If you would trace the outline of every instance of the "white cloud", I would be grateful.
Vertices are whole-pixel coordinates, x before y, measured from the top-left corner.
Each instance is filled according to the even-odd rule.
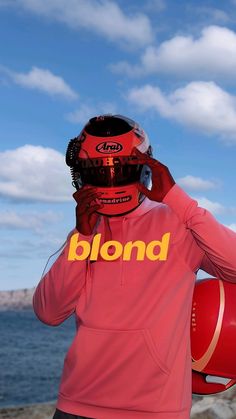
[[[196,5],[192,6],[194,7],[189,7],[193,14],[194,13],[200,15],[200,17],[209,21],[210,18],[211,22],[224,24],[227,23],[232,19],[230,17],[224,10],[213,7],[203,6],[196,7]]]
[[[65,202],[71,200],[74,189],[71,185],[70,169],[66,165],[64,156],[59,152],[53,149],[30,145],[25,145],[13,150],[8,150],[0,153],[0,195],[16,200],[51,202]]]
[[[178,77],[204,79],[226,78],[235,79],[236,65],[236,33],[228,28],[214,25],[203,28],[200,38],[194,39],[192,35],[186,36],[176,36],[162,43],[158,47],[148,46],[142,55],[139,64],[132,65],[124,61],[119,62],[110,66],[113,72],[121,73],[125,73],[129,76],[139,76],[154,73],[159,73],[170,74]]]
[[[47,93],[51,95],[59,95],[65,97],[69,99],[76,99],[78,96],[74,90],[64,81],[62,77],[55,75],[50,71],[46,69],[42,69],[37,67],[33,67],[28,73],[18,73],[10,71],[11,70],[6,71],[15,83],[22,86],[30,89],[34,89],[42,91]]]
[[[42,227],[46,224],[51,224],[57,222],[61,219],[61,215],[52,211],[42,212],[29,212],[25,213],[21,212],[22,213],[10,210],[0,212],[0,228],[15,229],[32,230],[36,232],[41,232]]]
[[[177,89],[170,94],[165,94],[157,87],[150,85],[146,85],[138,88],[134,88],[129,91],[127,98],[130,103],[134,104],[142,110],[145,111],[153,109],[166,118],[175,120],[181,124],[185,125],[200,131],[206,134],[217,134],[227,143],[236,143],[236,97],[226,92],[213,82],[208,82],[196,81],[188,84],[184,87]]]
[[[207,180],[202,179],[202,178],[189,175],[185,175],[187,176],[177,179],[177,183],[182,187],[191,190],[203,191],[211,189],[216,187],[217,186],[215,182]]]
[[[227,208],[226,208],[221,204],[217,202],[214,202],[204,197],[196,197],[192,198],[194,199],[198,202],[198,206],[206,209],[212,213],[214,215],[219,215],[223,214],[227,212]]]
[[[144,9],[148,11],[155,12],[159,12],[164,10],[165,8],[166,10],[166,4],[165,0],[147,0],[144,4]]]
[[[79,123],[84,124],[91,118],[97,115],[109,113],[113,114],[116,113],[116,106],[112,103],[106,102],[108,103],[100,103],[96,105],[93,105],[83,104],[78,108],[74,111],[66,115],[67,120],[73,123]]]
[[[126,61],[120,61],[116,63],[113,63],[108,66],[111,71],[116,74],[126,75],[129,77],[134,78],[142,76],[147,74],[151,72],[149,71],[148,71],[143,67],[142,63],[133,65],[129,63]],[[148,47],[148,49],[151,48],[153,47]]]
[[[14,0],[0,0],[0,7],[9,7],[10,5],[14,5]]]
[[[196,197],[197,196],[192,196],[193,200],[194,199],[198,202],[198,206],[206,209],[216,216],[219,215],[224,215],[235,216],[236,214],[236,207],[228,206],[227,207],[216,201],[209,200],[209,199],[204,196]],[[235,228],[235,224],[234,223],[227,227],[234,229]]]
[[[138,13],[127,16],[125,14],[116,2],[109,0],[46,0],[16,0],[15,4],[35,14],[49,18],[52,20],[62,22],[74,29],[85,29],[89,31],[97,33],[112,41],[120,41],[134,45],[141,46],[148,44],[153,40],[153,33],[150,22],[147,16],[142,13]]]
[[[231,223],[230,225],[226,225],[227,227],[236,232],[236,223]]]
[[[22,235],[22,238],[17,237],[17,241],[14,234],[8,234],[4,239],[4,245],[0,249],[0,258],[6,260],[10,258],[12,261],[12,255],[17,255],[17,259],[34,259],[43,258],[45,263],[50,254],[58,250],[64,242],[66,238],[66,235],[60,235],[54,232],[47,231],[44,235]],[[3,262],[1,259],[1,266]],[[43,264],[41,268],[43,271]]]
[[[70,113],[67,114],[66,117],[67,120],[73,123],[79,123],[83,124],[87,122],[90,118],[96,115],[95,108],[92,106],[86,104],[82,104],[81,106],[74,111]]]

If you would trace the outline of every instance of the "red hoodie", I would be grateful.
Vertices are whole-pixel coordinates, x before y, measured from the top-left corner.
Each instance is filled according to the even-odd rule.
[[[33,308],[38,318],[47,325],[57,326],[75,312],[77,332],[65,357],[56,408],[72,414],[99,419],[189,419],[192,401],[191,372],[190,324],[192,299],[197,269],[201,268],[210,274],[231,282],[236,282],[236,233],[221,224],[205,209],[198,207],[197,202],[187,195],[176,183],[160,203],[145,198],[140,206],[125,216],[113,217],[102,217],[95,233],[89,236],[79,235],[80,240],[86,240],[91,243],[95,234],[101,233],[102,242],[112,239],[124,244],[130,241],[141,240],[148,244],[153,240],[160,240],[165,233],[170,233],[167,260],[137,260],[135,250],[131,255],[131,260],[123,260],[122,256],[113,261],[101,260],[68,261],[69,235],[66,246],[47,274],[40,280],[33,297]]]

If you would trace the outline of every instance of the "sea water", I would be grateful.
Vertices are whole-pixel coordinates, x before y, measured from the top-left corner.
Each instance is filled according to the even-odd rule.
[[[70,317],[59,326],[49,326],[43,323],[38,319],[33,311],[29,310],[15,311],[0,311],[0,407],[51,401],[56,401],[58,392],[58,388],[63,366],[64,358],[75,334],[75,319],[73,315]]]

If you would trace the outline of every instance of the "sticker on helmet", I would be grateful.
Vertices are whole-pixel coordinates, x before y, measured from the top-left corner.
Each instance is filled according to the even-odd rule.
[[[96,147],[96,151],[106,154],[111,153],[116,153],[122,150],[123,148],[123,146],[119,143],[111,141],[105,141],[101,143],[99,143]]]
[[[129,194],[128,196],[116,198],[110,198],[112,199],[106,198],[100,198],[101,203],[106,204],[117,204],[130,201],[132,198]]]

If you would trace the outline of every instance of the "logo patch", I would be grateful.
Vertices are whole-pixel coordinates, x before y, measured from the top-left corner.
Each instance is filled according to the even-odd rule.
[[[123,148],[123,146],[119,143],[111,141],[105,141],[101,143],[99,143],[96,147],[96,151],[100,152],[98,153],[108,154],[112,153],[116,153],[122,150]]]
[[[110,198],[112,199],[106,198],[100,198],[101,203],[106,204],[117,204],[130,201],[132,197],[129,194],[128,196],[116,198]]]

